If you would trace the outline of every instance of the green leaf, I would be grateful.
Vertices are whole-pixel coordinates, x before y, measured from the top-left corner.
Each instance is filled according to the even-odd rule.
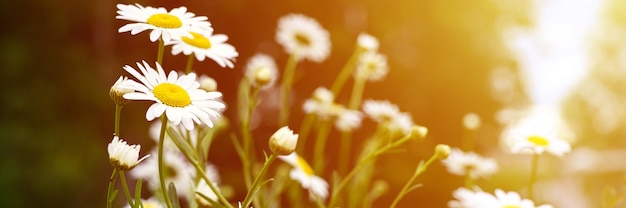
[[[135,205],[140,205],[137,207],[143,207],[141,196],[142,180],[143,179],[139,178],[136,183],[135,190]]]
[[[175,186],[172,181],[168,185],[168,195],[171,201],[172,205],[173,208],[180,208],[180,206],[179,202],[178,197]]]
[[[114,190],[111,194],[110,202],[113,202],[119,191],[120,190]]]
[[[186,155],[189,160],[190,158],[190,162],[197,163],[197,155],[190,143],[186,140],[184,138],[177,130],[170,126],[169,128],[168,126],[167,132],[170,137],[179,149]]]

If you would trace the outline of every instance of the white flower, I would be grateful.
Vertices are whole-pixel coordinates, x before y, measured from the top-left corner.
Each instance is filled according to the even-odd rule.
[[[450,208],[490,208],[497,202],[494,196],[488,193],[484,192],[480,190],[475,191],[465,188],[459,188],[454,191],[452,195],[455,199],[447,203]],[[497,207],[500,208],[502,207]]]
[[[470,190],[466,188],[459,188],[453,192],[454,200],[447,203],[450,208],[518,208],[552,208],[552,205],[546,205],[536,206],[532,200],[526,199],[521,198],[518,193],[514,192],[505,192],[499,189],[495,190],[495,196],[489,193],[484,192],[479,189],[475,191]]]
[[[123,98],[123,95],[127,93],[134,92],[134,90],[128,85],[130,85],[127,77],[123,76],[120,76],[120,77],[114,84],[110,89],[109,94],[112,100],[117,104],[122,106],[126,105],[129,101],[129,100]]]
[[[303,109],[307,114],[316,113],[318,117],[326,119],[333,115],[334,95],[331,91],[326,88],[322,87],[318,87],[314,92],[311,98],[306,100],[303,105]]]
[[[218,201],[218,198],[216,194],[210,187],[204,179],[200,179],[200,180],[196,186],[195,189],[196,194],[195,195],[196,201],[200,204],[210,207],[212,204],[199,194],[201,194],[213,201],[216,202]],[[205,171],[207,175],[207,176],[213,185],[217,186],[219,181],[219,176],[217,173],[217,171],[214,166],[210,165],[205,168]]]
[[[110,143],[109,143],[107,148],[111,165],[114,167],[121,170],[129,170],[133,168],[140,162],[151,155],[147,155],[138,160],[141,145],[128,145],[126,141],[120,139],[115,135]]]
[[[200,33],[205,32],[212,32],[213,30],[211,23],[207,21],[208,18],[204,16],[197,16],[193,13],[187,12],[187,8],[183,6],[173,9],[169,12],[164,8],[144,7],[138,4],[132,5],[117,4],[118,9],[116,19],[120,19],[137,22],[127,24],[118,29],[119,33],[130,31],[132,35],[134,35],[146,30],[152,30],[150,33],[150,39],[153,43],[161,37],[165,42],[185,36],[191,36],[190,32],[196,32]]]
[[[141,199],[141,204],[142,204],[144,208],[165,208],[166,206],[162,203],[155,197],[151,197],[153,198],[145,199]],[[123,208],[131,208],[131,206],[129,205],[127,205]]]
[[[330,53],[331,44],[329,38],[329,33],[314,19],[301,14],[290,14],[279,18],[276,36],[276,41],[283,46],[287,53],[295,55],[298,60],[307,59],[316,62],[324,61]]]
[[[299,182],[300,182],[302,187],[309,190],[309,195],[311,200],[313,200],[318,196],[321,200],[325,200],[328,195],[328,183],[323,179],[315,175],[313,170],[307,162],[295,152],[291,154],[286,156],[279,156],[279,158],[294,167],[290,173],[290,178]]]
[[[270,137],[269,142],[269,146],[273,153],[277,155],[288,155],[294,152],[297,144],[298,138],[298,134],[294,134],[292,130],[288,126],[284,126],[278,130]]]
[[[354,74],[356,78],[361,79],[366,79],[369,81],[379,81],[383,79],[389,71],[387,63],[387,58],[383,55],[377,52],[373,51],[368,51],[360,55]]]
[[[389,101],[365,100],[362,105],[363,111],[366,115],[372,119],[380,124],[385,125],[391,130],[394,131],[399,130],[405,133],[410,132],[413,125],[412,117],[407,113],[400,112],[398,108],[395,104],[390,103]]]
[[[497,203],[494,207],[495,208],[507,207],[524,208],[552,208],[552,206],[551,205],[547,205],[535,206],[534,202],[532,200],[528,199],[522,199],[518,193],[514,192],[504,192],[503,190],[497,189],[495,191],[495,195]]]
[[[170,151],[164,151],[163,160],[164,158],[164,169],[167,177],[165,178],[166,184],[173,181],[179,196],[188,196],[192,189],[194,183],[193,178],[195,177],[196,171],[194,167],[186,160],[183,155],[178,152]],[[158,165],[158,157],[152,157],[135,167],[130,173],[134,178],[141,178],[148,183],[149,190],[155,191],[160,188]],[[152,153],[154,155],[158,155],[155,149]]]
[[[150,121],[165,114],[170,122],[175,125],[182,124],[186,129],[190,130],[194,129],[194,123],[199,124],[205,124],[213,128],[213,123],[212,118],[217,118],[221,116],[220,113],[221,109],[225,108],[224,104],[218,100],[223,95],[219,92],[207,92],[199,88],[200,84],[196,81],[196,77],[195,73],[179,76],[176,71],[171,71],[167,76],[162,67],[156,62],[157,71],[153,69],[143,60],[143,65],[137,62],[137,67],[141,70],[141,74],[130,66],[127,65],[123,68],[142,83],[133,82],[133,88],[138,92],[125,93],[124,98],[131,100],[147,100],[156,102],[148,108],[146,115],[146,119]]]
[[[540,126],[530,123],[519,123],[505,131],[504,136],[511,153],[536,154],[543,154],[545,151],[559,157],[571,151],[571,145],[563,139],[559,138],[558,133],[546,126]]]
[[[453,148],[450,153],[449,157],[442,162],[449,172],[456,175],[463,176],[467,175],[474,180],[480,178],[486,178],[492,175],[498,170],[498,166],[495,160],[491,158],[486,158],[479,155],[473,152],[464,152],[457,148]]]
[[[278,71],[275,62],[273,58],[265,54],[258,54],[249,59],[247,64],[245,72],[246,79],[254,86],[261,87],[262,89],[266,89],[274,85],[278,76]]]
[[[234,68],[233,60],[238,56],[238,53],[232,45],[225,43],[228,39],[228,36],[221,34],[202,33],[190,32],[192,36],[190,37],[182,37],[179,39],[173,39],[165,44],[168,45],[172,45],[172,54],[176,55],[182,52],[185,55],[189,55],[194,54],[197,60],[202,61],[207,57],[213,60],[222,67]]]
[[[338,113],[335,123],[336,128],[344,132],[353,130],[360,127],[363,116],[364,115],[360,112],[355,110],[350,110],[343,108],[341,108],[341,109]]]
[[[357,45],[361,48],[367,51],[377,51],[379,46],[379,42],[376,37],[373,36],[366,33],[360,33],[357,39]]]

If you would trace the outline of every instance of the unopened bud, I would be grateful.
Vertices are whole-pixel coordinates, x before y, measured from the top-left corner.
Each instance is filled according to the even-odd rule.
[[[435,156],[441,160],[445,159],[449,156],[450,152],[450,148],[448,145],[442,144],[438,144],[435,148]]]
[[[297,144],[298,139],[298,135],[293,133],[293,131],[286,126],[284,126],[278,130],[270,137],[269,142],[269,146],[272,152],[276,155],[288,155],[294,152]]]

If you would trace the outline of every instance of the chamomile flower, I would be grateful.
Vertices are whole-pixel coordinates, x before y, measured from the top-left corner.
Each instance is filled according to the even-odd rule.
[[[110,89],[109,95],[114,102],[115,103],[121,106],[124,106],[130,102],[129,100],[123,98],[123,95],[130,92],[134,92],[134,91],[129,85],[128,78],[124,76],[120,76],[120,77],[114,84]]]
[[[379,42],[376,37],[373,36],[366,33],[360,33],[357,39],[357,43],[358,47],[363,49],[366,51],[377,51],[379,46]]]
[[[233,60],[238,56],[238,53],[234,47],[226,42],[228,40],[228,36],[221,34],[202,33],[190,32],[191,37],[186,37],[184,36],[179,39],[174,39],[164,44],[168,45],[172,45],[172,54],[175,55],[182,53],[185,55],[191,55],[193,54],[198,61],[203,61],[207,57],[215,61],[219,66],[223,67],[234,68]]]
[[[475,191],[465,188],[459,188],[452,193],[455,198],[455,200],[449,202],[448,205],[451,208],[522,208],[552,208],[552,205],[544,205],[536,206],[532,200],[528,199],[522,199],[517,192],[505,192],[497,188],[494,195],[490,194],[479,189]]]
[[[286,52],[290,54],[296,55],[298,60],[307,59],[316,62],[322,62],[329,56],[331,45],[328,32],[314,19],[301,14],[290,14],[279,18],[276,36],[276,41],[283,46]]]
[[[363,119],[363,115],[360,111],[345,109],[347,108],[341,108],[338,113],[336,117],[335,123],[335,127],[341,131],[345,132],[354,130],[355,129],[360,127],[362,119]]]
[[[254,86],[259,87],[265,89],[274,85],[278,76],[278,71],[275,62],[273,58],[265,54],[258,54],[249,59],[247,64],[245,72],[245,76],[249,83],[250,83]]]
[[[323,179],[315,175],[313,170],[307,162],[295,152],[291,154],[284,156],[279,156],[279,158],[292,166],[293,168],[290,173],[290,178],[299,182],[303,188],[308,190],[310,199],[314,201],[317,196],[322,200],[325,200],[328,195],[328,183]]]
[[[155,197],[151,197],[153,198],[145,199],[141,199],[141,203],[144,208],[165,208],[166,206],[162,203]],[[130,205],[126,205],[125,208],[131,208],[131,206]]]
[[[116,136],[114,136],[112,141],[108,145],[107,149],[109,154],[109,159],[112,166],[118,169],[123,170],[129,170],[134,168],[137,164],[145,159],[151,155],[147,155],[138,160],[138,158],[141,147],[140,145],[128,145],[127,142],[121,139]]]
[[[450,153],[449,157],[442,162],[447,169],[451,174],[462,176],[468,175],[471,179],[486,178],[492,175],[498,170],[498,166],[495,160],[491,158],[486,158],[479,155],[473,152],[465,152],[457,148],[453,148]]]
[[[187,196],[192,191],[193,183],[194,185],[193,179],[196,173],[195,169],[186,159],[183,155],[178,152],[172,151],[163,151],[164,166],[164,170],[166,170],[166,185],[173,181],[179,196]],[[155,191],[160,188],[158,165],[158,157],[151,157],[130,171],[131,176],[135,178],[141,178],[148,183],[149,190]],[[155,149],[152,154],[154,155],[158,155]]]
[[[369,51],[362,54],[361,55],[358,62],[355,70],[354,75],[357,79],[365,79],[369,81],[379,81],[383,79],[389,71],[387,63],[387,57],[375,51]]]
[[[195,198],[198,203],[204,206],[206,206],[211,207],[212,203],[208,201],[203,197],[206,197],[215,202],[219,201],[218,200],[218,196],[216,194],[210,187],[204,179],[201,179],[195,187]],[[219,176],[217,173],[217,171],[214,166],[210,165],[205,167],[205,171],[208,179],[212,181],[210,182],[216,186],[217,186],[219,182]]]
[[[303,105],[303,109],[307,114],[316,113],[318,117],[323,118],[328,118],[334,114],[333,110],[334,100],[334,95],[331,91],[326,88],[322,87],[318,87],[314,92],[311,98],[306,100]]]
[[[213,121],[211,120],[221,116],[220,111],[226,106],[218,99],[223,95],[219,92],[207,92],[199,88],[200,84],[196,80],[196,76],[194,72],[187,75],[180,75],[175,71],[171,71],[167,76],[160,64],[156,63],[156,71],[143,60],[143,64],[137,63],[137,67],[140,69],[141,73],[127,65],[123,68],[142,83],[133,81],[133,89],[138,92],[125,93],[124,98],[131,100],[146,100],[156,102],[148,108],[146,115],[146,119],[150,121],[165,114],[170,122],[175,125],[182,124],[186,129],[190,130],[194,129],[194,123],[199,124],[204,124],[213,127]]]
[[[528,123],[520,123],[507,129],[504,134],[506,145],[508,145],[509,149],[512,153],[535,154],[543,154],[545,151],[559,157],[571,151],[571,145],[567,142],[559,137],[558,133],[552,129]]]
[[[514,192],[506,192],[502,190],[498,189],[495,190],[496,203],[492,206],[489,207],[499,208],[504,207],[527,208],[552,208],[552,206],[551,205],[547,205],[535,206],[534,202],[532,200],[528,199],[522,199],[518,193]]]
[[[144,7],[138,4],[132,5],[117,4],[118,9],[116,19],[121,19],[136,22],[127,24],[118,29],[119,33],[131,31],[132,36],[146,30],[152,30],[150,33],[150,39],[153,43],[161,37],[163,41],[167,42],[173,39],[179,39],[184,36],[188,37],[192,36],[190,32],[195,32],[200,33],[213,31],[211,23],[207,21],[208,18],[204,16],[197,16],[193,13],[187,12],[187,8],[183,6],[173,9],[169,12],[163,7],[156,8],[150,7]]]
[[[297,144],[298,138],[298,134],[294,134],[292,130],[288,126],[284,126],[278,130],[270,137],[269,142],[269,146],[273,153],[277,155],[289,155],[294,152]]]
[[[386,125],[389,130],[394,131],[401,131],[405,133],[410,132],[414,124],[411,116],[407,113],[400,112],[397,105],[393,104],[388,101],[369,100],[365,100],[362,106],[363,112],[369,117],[380,124]]]

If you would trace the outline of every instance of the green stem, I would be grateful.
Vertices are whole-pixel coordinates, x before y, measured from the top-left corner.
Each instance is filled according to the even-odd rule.
[[[536,153],[532,155],[531,170],[529,183],[528,192],[528,199],[534,200],[534,185],[536,181],[538,166],[539,158],[540,154],[536,154]]]
[[[352,131],[346,131],[342,132],[340,140],[340,148],[338,162],[338,171],[340,175],[345,173],[346,172],[349,165],[350,157],[350,151]]]
[[[289,110],[290,92],[293,82],[295,69],[297,64],[297,55],[294,53],[289,56],[282,79],[281,85],[280,98],[280,103],[279,126],[284,126],[287,124],[289,116]]]
[[[256,177],[252,185],[252,187],[247,193],[245,198],[243,202],[243,207],[249,207],[250,204],[253,198],[255,198],[256,192],[260,187],[258,187],[260,182],[267,170],[270,165],[277,157],[277,155],[273,154],[271,154],[269,158],[266,160],[264,165],[261,170],[261,171]]]
[[[115,136],[120,136],[119,132],[119,128],[121,113],[122,106],[118,104],[116,104],[115,115],[115,123],[114,130]]]
[[[168,208],[172,208],[172,204],[169,198],[169,196],[167,192],[165,179],[166,177],[164,167],[163,157],[164,157],[163,153],[164,145],[165,133],[167,126],[168,119],[167,118],[165,113],[161,117],[161,121],[162,123],[161,128],[158,145],[158,165],[159,179],[161,191],[163,195],[165,201]]]
[[[337,197],[342,189],[344,188],[351,179],[358,171],[364,167],[371,161],[380,155],[386,152],[391,149],[396,147],[413,138],[414,134],[413,136],[412,132],[393,142],[381,147],[377,150],[368,155],[363,159],[344,177],[336,188],[332,191],[331,196],[328,207],[333,207],[337,201]]]
[[[193,53],[189,55],[187,61],[185,70],[186,74],[187,74],[191,73],[192,69],[191,71],[194,61],[194,55]]]
[[[132,208],[135,208],[136,206],[133,202],[134,199],[130,194],[127,183],[126,182],[125,175],[123,170],[120,170],[119,173],[120,178],[124,192],[129,204]]]
[[[354,68],[357,60],[360,55],[363,51],[360,47],[357,46],[357,47],[352,55],[348,60],[333,83],[331,90],[335,96],[338,96],[350,75]]]
[[[366,80],[363,78],[356,78],[354,84],[349,103],[348,108],[352,110],[356,110],[359,108],[364,90]]]
[[[465,188],[472,189],[474,185],[474,181],[469,173],[467,173],[464,178],[464,184]]]
[[[327,120],[321,120],[320,127],[319,127],[315,141],[314,152],[314,166],[313,166],[315,171],[321,174],[323,174],[324,170],[324,162],[325,158],[324,156],[324,152],[330,129],[331,123]]]
[[[164,42],[161,36],[159,39],[158,51],[157,58],[157,64],[158,62],[161,66],[162,64],[163,55],[164,47]]]
[[[223,195],[219,190],[213,183],[206,175],[206,173],[201,165],[194,160],[195,161],[191,163],[195,166],[196,169],[200,171],[202,177],[210,188],[216,195],[221,203],[228,208],[233,208],[233,207],[230,203]]]
[[[398,202],[408,193],[409,189],[412,185],[416,178],[427,169],[427,168],[433,161],[437,159],[436,153],[432,155],[427,161],[426,163],[420,163],[416,169],[415,173],[412,176],[409,180],[401,190],[394,200],[390,206],[390,208],[395,208]]]
[[[251,170],[251,164],[256,161],[255,152],[249,147],[253,146],[254,141],[253,141],[251,133],[250,125],[252,113],[256,104],[256,98],[258,94],[259,89],[255,87],[252,88],[252,93],[249,94],[247,106],[246,113],[243,117],[242,121],[242,125],[243,149],[246,154],[242,159],[244,179],[247,189],[250,190],[251,186],[252,175]]]
[[[304,155],[304,151],[306,146],[307,139],[311,129],[311,127],[313,123],[316,119],[316,115],[313,113],[309,113],[311,114],[306,114],[304,120],[302,121],[299,133],[298,145],[296,146],[296,150],[299,154]]]
[[[114,186],[117,176],[118,169],[116,168],[114,168],[114,170],[109,180],[109,183],[107,197],[107,208],[112,208],[112,203],[114,199],[113,197],[112,199],[112,195],[114,187]]]

